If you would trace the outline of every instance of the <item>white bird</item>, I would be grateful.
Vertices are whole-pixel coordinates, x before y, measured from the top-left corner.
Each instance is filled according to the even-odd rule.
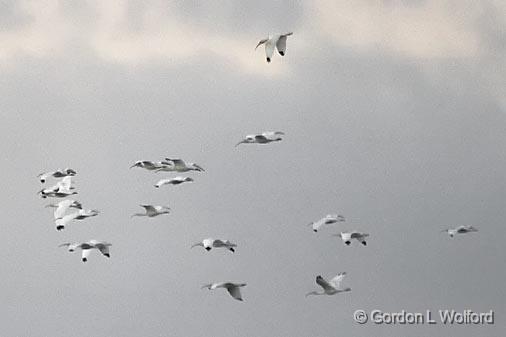
[[[280,131],[267,131],[260,134],[254,134],[248,135],[241,141],[235,145],[236,147],[240,145],[241,144],[254,144],[252,143],[261,144],[265,144],[282,140],[281,136],[285,135],[285,133]]]
[[[173,185],[177,185],[181,184],[185,182],[191,182],[195,181],[190,177],[186,177],[178,176],[177,177],[169,179],[162,179],[157,182],[154,186],[158,188],[164,185],[170,184]]]
[[[327,215],[321,219],[315,222],[308,224],[308,226],[312,226],[314,232],[317,232],[321,226],[325,225],[334,224],[340,222],[344,222],[345,220],[344,216],[335,214],[330,214],[328,215]]]
[[[213,283],[202,286],[202,289],[206,288],[210,290],[214,290],[218,288],[225,288],[234,299],[241,301],[243,301],[240,290],[240,287],[242,287],[246,286],[246,283],[240,283],[224,282],[220,282],[218,283]]]
[[[58,178],[62,178],[66,176],[74,176],[76,175],[76,171],[72,169],[68,168],[62,170],[60,169],[59,169],[55,171],[47,172],[39,174],[38,177],[41,183],[45,183],[48,177],[53,176],[51,177]]]
[[[71,221],[76,220],[83,220],[89,217],[91,217],[95,216],[99,214],[99,210],[87,210],[79,209],[79,211],[69,214],[55,220],[56,230],[60,231],[64,229],[66,225],[68,225]]]
[[[325,280],[320,274],[316,278],[316,283],[323,288],[323,292],[313,291],[306,294],[306,297],[312,295],[334,295],[338,293],[351,291],[351,288],[341,288],[341,282],[347,273],[343,272],[337,275],[329,281]]]
[[[277,48],[278,52],[281,56],[284,56],[286,51],[286,45],[287,37],[294,33],[290,32],[285,34],[279,34],[271,36],[265,39],[260,40],[255,49],[256,50],[260,45],[265,44],[265,48],[266,58],[267,62],[271,62],[271,60],[275,47]]]
[[[202,167],[195,163],[192,163],[188,162],[188,163],[181,159],[176,159],[164,158],[166,159],[162,163],[164,166],[155,170],[158,172],[166,171],[169,172],[174,172],[172,171],[179,172],[198,171],[200,172],[205,171]]]
[[[443,230],[440,232],[447,232],[450,237],[452,238],[457,234],[464,234],[474,232],[479,232],[477,231],[479,230],[472,226],[457,226],[459,227],[448,229]]]
[[[165,166],[162,162],[144,161],[138,161],[134,163],[130,168],[136,167],[140,167],[145,169],[148,170],[157,170]]]
[[[54,213],[54,219],[58,219],[63,217],[67,210],[70,208],[82,209],[82,204],[77,201],[69,199],[65,199],[56,204],[50,204],[45,207],[50,207],[55,208]]]
[[[204,248],[208,251],[209,251],[213,248],[225,248],[231,251],[231,252],[235,252],[235,247],[237,247],[238,246],[234,243],[233,243],[228,240],[215,239],[211,238],[208,238],[203,240],[192,245],[191,248],[195,247],[200,246]]]
[[[72,180],[72,176],[65,176],[52,187],[43,189],[39,192],[42,198],[51,197],[65,197],[70,195],[77,194],[77,192],[71,192],[75,189]]]
[[[82,262],[86,262],[92,249],[96,249],[100,251],[106,257],[110,258],[109,247],[113,245],[104,241],[91,240],[83,243],[64,243],[58,246],[62,247],[67,246],[69,252],[73,252],[77,249],[82,249]]]
[[[356,231],[351,231],[353,232],[342,232],[339,234],[333,234],[333,236],[337,236],[341,238],[343,242],[347,245],[350,245],[352,239],[355,239],[360,242],[365,246],[367,245],[365,238],[369,236],[369,234]]]
[[[162,214],[166,214],[170,213],[170,208],[166,206],[144,205],[139,205],[144,208],[146,212],[144,213],[136,213],[131,216],[132,217],[137,216],[141,216],[154,217]]]

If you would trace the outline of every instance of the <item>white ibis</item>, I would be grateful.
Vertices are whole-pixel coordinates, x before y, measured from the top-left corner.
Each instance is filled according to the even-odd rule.
[[[269,35],[269,37],[265,39],[260,40],[255,49],[256,50],[260,45],[265,44],[265,48],[266,60],[268,63],[270,62],[275,48],[277,48],[278,52],[281,56],[284,56],[286,51],[286,45],[287,37],[293,34],[292,32],[283,34]]]
[[[96,249],[100,251],[106,257],[110,258],[109,248],[113,244],[103,241],[91,240],[83,243],[64,243],[58,246],[61,247],[68,247],[68,252],[73,252],[78,249],[82,249],[82,261],[86,263],[92,249]]]

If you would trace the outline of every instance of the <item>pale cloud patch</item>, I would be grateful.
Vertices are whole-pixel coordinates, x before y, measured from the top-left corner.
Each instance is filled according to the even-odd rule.
[[[290,70],[287,66],[267,68],[263,54],[259,51],[255,55],[254,48],[257,38],[236,32],[230,33],[218,33],[186,22],[175,14],[172,14],[161,5],[147,7],[140,15],[140,25],[134,30],[128,28],[128,19],[127,8],[124,2],[98,1],[93,3],[98,18],[90,39],[90,44],[94,51],[103,59],[124,64],[139,64],[151,61],[178,62],[183,62],[190,57],[212,53],[221,57],[234,64],[238,65],[245,71],[265,74],[270,76],[285,73]]]
[[[11,61],[20,55],[27,55],[35,57],[46,57],[58,52],[61,52],[68,37],[70,28],[64,17],[62,16],[58,1],[53,0],[47,1],[19,1],[17,4],[21,13],[29,18],[27,23],[9,30],[0,30],[0,59],[3,63]]]
[[[482,13],[480,2],[474,1],[451,1],[431,0],[421,1],[409,4],[405,1],[394,0],[388,1],[380,1],[360,0],[350,1],[316,0],[309,5],[308,12],[314,15],[313,24],[316,29],[331,36],[336,44],[346,47],[350,47],[366,51],[377,50],[394,53],[402,56],[422,58],[455,57],[473,57],[480,53],[480,38],[474,24]]]
[[[280,62],[276,67],[266,64],[263,52],[253,50],[259,37],[233,31],[229,32],[224,31],[218,32],[212,28],[196,24],[182,18],[163,1],[155,1],[141,7],[140,12],[133,13],[137,22],[133,29],[127,1],[88,1],[85,5],[88,10],[70,18],[62,7],[62,3],[56,0],[45,1],[24,1],[17,3],[18,11],[28,18],[27,23],[8,30],[0,31],[0,59],[5,64],[15,64],[18,55],[34,57],[47,57],[66,56],[67,48],[72,41],[79,41],[81,49],[89,49],[102,60],[127,66],[147,64],[152,61],[170,66],[183,63],[192,57],[218,56],[235,67],[249,73],[256,73],[267,76],[278,76],[290,72],[289,64]]]

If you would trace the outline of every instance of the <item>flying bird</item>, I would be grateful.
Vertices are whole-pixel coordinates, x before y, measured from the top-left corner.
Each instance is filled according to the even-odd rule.
[[[89,210],[79,209],[79,211],[69,214],[55,220],[56,230],[60,231],[64,229],[66,225],[68,225],[71,221],[76,220],[83,220],[87,218],[95,216],[99,214],[99,210]]]
[[[453,238],[456,234],[465,234],[473,232],[479,232],[477,231],[479,230],[472,226],[457,226],[459,227],[448,229],[443,230],[440,232],[447,232],[449,236],[449,237]]]
[[[162,163],[164,166],[156,170],[158,172],[166,171],[167,172],[179,172],[198,171],[200,172],[205,171],[201,166],[195,163],[185,162],[185,161],[181,159],[177,159],[165,158],[166,159]]]
[[[341,282],[346,275],[345,271],[337,275],[329,281],[325,280],[320,274],[316,278],[316,283],[323,288],[323,292],[314,291],[307,293],[305,297],[312,295],[334,295],[338,293],[351,291],[351,288],[341,288]]]
[[[82,209],[82,204],[77,201],[69,199],[65,199],[56,204],[50,204],[45,207],[50,207],[55,208],[54,213],[54,220],[59,219],[63,217],[68,209],[71,208]]]
[[[146,212],[144,213],[136,213],[131,216],[132,217],[137,216],[141,216],[154,217],[162,214],[166,214],[170,213],[170,208],[166,206],[150,205],[139,205],[144,208]]]
[[[144,161],[138,161],[134,163],[130,168],[138,167],[143,168],[147,170],[151,170],[152,171],[157,170],[165,166],[162,162]]]
[[[83,243],[64,243],[58,246],[61,247],[68,247],[68,252],[73,252],[78,249],[82,249],[82,261],[86,263],[92,249],[96,249],[100,251],[106,257],[110,258],[109,247],[113,245],[104,241],[91,240]]]
[[[260,134],[254,134],[248,135],[241,141],[235,145],[236,147],[240,145],[241,144],[265,144],[282,140],[281,136],[285,135],[285,133],[280,131],[267,131]]]
[[[278,52],[281,56],[284,56],[286,51],[286,45],[287,37],[294,33],[290,32],[285,34],[279,34],[271,36],[265,39],[260,40],[255,48],[255,51],[260,45],[265,44],[265,49],[266,59],[268,63],[272,61],[271,60],[275,47],[277,48]]]
[[[307,225],[312,226],[314,232],[318,231],[321,226],[333,224],[340,222],[344,222],[345,220],[344,216],[335,214],[330,214],[315,222],[309,224]]]
[[[39,179],[41,183],[45,183],[48,177],[61,178],[65,177],[66,176],[74,176],[76,175],[76,171],[72,169],[68,168],[62,170],[60,169],[53,171],[49,172],[41,173],[37,176]]]
[[[62,198],[70,195],[77,194],[77,192],[73,192],[74,188],[72,180],[72,176],[65,176],[52,187],[43,189],[38,192],[42,198],[53,197],[58,197]]]
[[[202,289],[206,288],[210,290],[214,290],[218,288],[225,288],[234,299],[241,301],[243,301],[240,290],[240,288],[246,286],[246,283],[240,283],[224,282],[221,282],[217,283],[213,283],[202,286]]]
[[[352,239],[355,239],[360,242],[365,246],[367,245],[365,238],[369,236],[369,234],[356,231],[351,231],[353,232],[342,232],[339,234],[335,234],[332,236],[337,236],[341,238],[343,242],[347,245],[350,245]]]
[[[209,251],[213,248],[225,248],[231,251],[231,252],[235,252],[235,247],[237,247],[238,246],[234,243],[233,243],[228,240],[215,239],[211,238],[208,238],[203,240],[192,245],[191,248],[195,247],[200,246]]]
[[[169,179],[162,179],[157,182],[154,186],[158,188],[164,185],[168,185],[169,184],[173,185],[177,185],[181,184],[185,182],[193,182],[194,180],[190,177],[185,177],[177,176],[177,177]]]

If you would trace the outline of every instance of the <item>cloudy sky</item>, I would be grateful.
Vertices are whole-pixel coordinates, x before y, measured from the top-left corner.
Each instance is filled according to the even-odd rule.
[[[0,1],[0,144],[3,177],[0,214],[3,235],[0,289],[2,336],[258,336],[473,336],[503,336],[506,328],[505,256],[506,126],[506,2],[501,0],[267,1]],[[48,204],[34,193],[41,188],[36,174],[66,166],[77,170],[78,199],[88,208],[101,209],[101,215],[56,233]],[[352,316],[355,309],[416,312],[442,309],[496,311],[496,324],[484,326],[392,326],[354,323]],[[191,174],[196,183],[155,189],[153,183],[169,174],[127,169],[135,160],[160,160],[168,155],[199,163],[207,172]],[[112,241],[111,260],[93,253],[87,264],[81,263],[79,253],[69,254],[57,244],[93,239]],[[353,292],[330,297],[303,297],[316,288],[315,275],[330,277],[342,271],[349,273],[345,283]],[[253,51],[257,41],[271,33],[293,31],[284,59],[276,54],[268,65],[262,49]],[[286,132],[285,140],[271,145],[233,147],[245,134],[277,129]],[[223,237],[238,243],[238,252],[189,250],[191,244],[206,237]],[[224,280],[246,282],[242,304],[221,291],[200,290],[201,284]],[[371,233],[368,246],[345,246],[330,234],[355,229]],[[173,214],[152,219],[130,217],[142,203],[168,204]],[[313,233],[306,224],[330,213],[343,213],[348,222]],[[479,232],[451,240],[439,230],[460,225],[475,225]]]

